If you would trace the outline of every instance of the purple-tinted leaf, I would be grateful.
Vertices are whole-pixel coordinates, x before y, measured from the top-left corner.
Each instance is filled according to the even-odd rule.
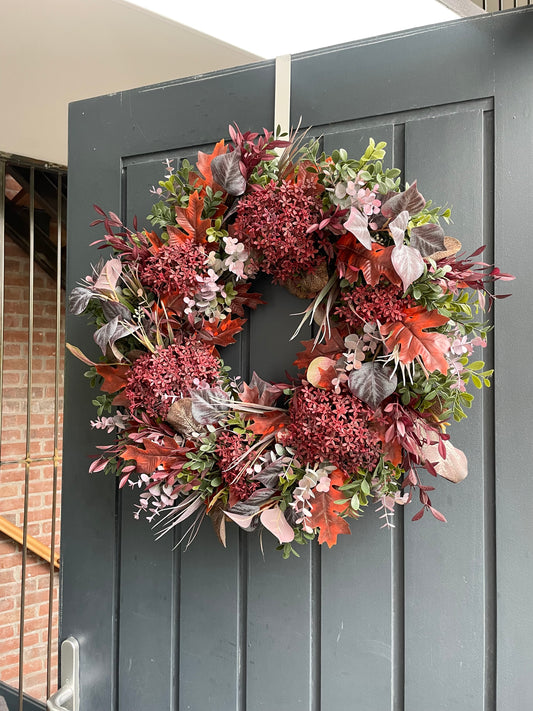
[[[393,218],[400,214],[402,211],[407,210],[411,216],[416,214],[424,208],[426,201],[417,188],[417,180],[405,191],[400,193],[396,193],[383,204],[381,210],[382,214],[387,218]]]
[[[275,493],[272,489],[257,489],[249,498],[244,501],[237,502],[230,510],[231,513],[235,513],[243,515],[250,515],[258,512],[262,504],[263,504],[270,500]]]
[[[261,514],[260,518],[262,525],[275,536],[281,544],[290,542],[294,540],[294,531],[285,518],[283,513],[278,505],[265,510]]]
[[[244,530],[248,532],[255,530],[259,524],[259,520],[255,517],[258,512],[253,513],[248,515],[236,514],[228,511],[224,511],[225,515],[229,517],[232,520]]]
[[[203,425],[211,424],[219,420],[231,408],[230,395],[220,388],[217,387],[191,391],[192,407],[192,415],[195,421]]]
[[[93,337],[95,341],[105,355],[107,346],[111,347],[115,355],[120,359],[122,356],[113,347],[116,341],[125,336],[129,335],[139,328],[138,326],[126,325],[120,322],[118,316],[111,321],[100,328],[95,332]]]
[[[397,377],[393,372],[393,368],[389,366],[385,366],[376,361],[368,362],[362,364],[361,368],[351,371],[348,381],[348,385],[351,392],[358,398],[374,409],[377,409],[382,402],[395,391],[397,384]]]
[[[102,300],[101,305],[104,315],[107,321],[110,321],[116,317],[123,320],[128,319],[131,315],[129,310],[122,304],[118,302],[110,301],[106,300]]]
[[[211,169],[213,180],[221,186],[228,194],[236,196],[242,195],[246,189],[246,180],[241,171],[240,164],[240,151],[234,151],[214,157],[211,163]]]
[[[402,280],[404,291],[417,279],[424,273],[425,265],[423,258],[418,250],[407,245],[395,246],[391,253],[391,260],[395,270]]]
[[[428,223],[412,229],[410,235],[410,242],[411,246],[417,249],[423,257],[427,257],[435,253],[445,249],[444,235],[444,231],[440,225],[432,223]]]
[[[404,243],[405,231],[406,231],[409,219],[409,213],[405,209],[392,221],[390,222],[389,227],[392,236],[395,243],[396,247],[401,247]]]
[[[286,470],[287,466],[282,460],[277,460],[263,468],[260,472],[253,475],[252,479],[261,483],[268,489],[274,490],[278,484],[279,478]]]
[[[69,298],[69,309],[72,314],[79,315],[86,309],[90,301],[95,295],[88,287],[78,286],[71,291]]]
[[[107,261],[104,265],[94,285],[94,289],[104,292],[114,292],[119,278],[122,272],[122,262],[118,259],[114,258]]]
[[[359,241],[366,249],[371,250],[372,248],[372,241],[370,233],[368,229],[368,217],[364,215],[355,207],[351,207],[349,216],[344,225],[345,229],[356,237]]]

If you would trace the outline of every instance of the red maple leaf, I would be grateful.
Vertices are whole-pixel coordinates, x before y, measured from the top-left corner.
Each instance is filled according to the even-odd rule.
[[[244,316],[244,306],[254,309],[260,304],[265,304],[261,297],[262,295],[258,293],[248,293],[251,285],[248,281],[248,283],[240,283],[236,285],[237,296],[234,297],[231,303],[231,310],[239,316]]]
[[[200,334],[203,340],[211,345],[226,346],[236,342],[234,337],[236,333],[242,331],[243,326],[246,322],[246,319],[236,318],[226,318],[214,323],[205,322]]]
[[[185,455],[191,448],[177,446],[173,438],[169,437],[164,437],[162,443],[158,444],[152,441],[147,439],[143,441],[144,448],[132,445],[127,445],[119,455],[124,461],[135,461],[136,465],[136,470],[140,473],[152,474],[160,464],[167,470],[175,468],[180,468],[186,460]]]
[[[116,393],[127,385],[127,374],[130,368],[130,365],[122,364],[118,365],[102,364],[97,364],[96,369],[97,373],[103,378],[103,382],[100,388],[102,392],[111,393]]]
[[[326,356],[336,361],[345,350],[344,341],[344,336],[347,335],[337,328],[332,328],[329,337],[326,337],[324,342],[315,344],[315,340],[307,340],[301,342],[305,350],[298,353],[294,363],[299,369],[307,370],[310,363],[319,356]]]
[[[406,314],[402,322],[389,322],[380,327],[381,333],[386,339],[386,345],[390,352],[397,346],[399,347],[399,358],[400,362],[407,365],[419,358],[429,372],[438,371],[446,375],[448,368],[448,363],[444,354],[448,352],[450,345],[448,338],[444,334],[436,332],[428,332],[424,329],[439,327],[447,323],[449,319],[435,311],[427,311],[424,306],[406,308]]]
[[[307,519],[307,523],[310,527],[319,529],[319,544],[327,543],[330,548],[337,543],[337,536],[341,534],[351,534],[350,528],[346,520],[339,515],[346,507],[342,504],[337,504],[336,501],[343,498],[343,494],[335,488],[343,485],[348,477],[340,470],[336,469],[330,476],[331,483],[329,491],[325,492],[319,492],[314,489],[315,497],[312,501],[312,512],[311,517]]]
[[[377,243],[372,243],[372,250],[366,249],[350,232],[340,237],[337,243],[339,272],[347,279],[353,283],[361,271],[367,284],[375,286],[383,276],[394,285],[398,286],[402,284],[401,279],[395,270],[391,260],[391,254],[394,246],[386,247]]]

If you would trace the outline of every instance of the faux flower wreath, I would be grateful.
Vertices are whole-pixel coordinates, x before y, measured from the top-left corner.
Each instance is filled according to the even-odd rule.
[[[304,543],[318,535],[319,543],[335,544],[338,535],[351,533],[346,519],[360,517],[362,508],[374,501],[386,526],[390,525],[395,505],[409,503],[417,491],[421,506],[413,520],[429,511],[442,522],[446,518],[430,504],[431,486],[421,483],[420,469],[458,483],[467,475],[466,457],[451,444],[445,428],[450,418],[460,421],[474,398],[465,387],[488,385],[490,374],[481,360],[470,360],[475,346],[485,347],[487,327],[476,319],[487,298],[486,282],[513,277],[476,260],[483,248],[464,258],[459,241],[445,235],[438,218],[448,222],[450,213],[424,200],[415,183],[400,190],[400,171],[382,167],[385,143],[371,143],[360,160],[350,159],[344,149],[321,155],[316,140],[304,146],[266,131],[261,135],[230,127],[231,144],[220,141],[210,155],[200,152],[196,168],[185,159],[177,170],[167,160],[167,176],[153,192],[159,199],[148,218],[162,233],[127,229],[116,215],[97,208],[107,235],[94,244],[112,248],[114,254],[71,292],[70,305],[73,314],[88,313],[96,327],[94,338],[104,356],[95,364],[72,345],[68,348],[91,367],[87,375],[103,392],[94,400],[99,416],[91,426],[117,434],[89,470],[118,473],[121,484],[140,488],[138,511],[157,521],[161,534],[188,519],[187,535],[192,537],[207,513],[224,545],[228,518],[248,532],[262,526],[275,535],[286,558],[294,542]],[[299,377],[286,384],[264,382],[255,372],[249,384],[231,376],[218,350],[231,343],[246,321],[246,310],[264,302],[249,286],[259,271],[308,301],[301,324],[316,322],[317,335],[296,358]]]

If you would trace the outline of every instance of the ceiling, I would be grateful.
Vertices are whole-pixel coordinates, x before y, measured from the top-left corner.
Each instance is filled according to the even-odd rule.
[[[2,32],[0,46],[0,152],[28,157],[62,165],[67,163],[67,125],[68,103],[72,101],[258,61],[260,56],[134,5],[123,0],[0,0],[0,25]],[[249,14],[245,13],[240,21],[235,20],[235,8],[217,11],[218,23],[234,24],[235,30],[230,39],[237,43],[237,34],[247,29],[251,32],[298,34],[301,23],[289,22],[282,12],[280,18],[270,7],[258,6],[262,19],[259,23],[251,17],[252,5]],[[380,23],[369,23],[367,35],[400,28]],[[455,4],[472,5],[469,0],[439,0],[448,12]],[[324,45],[338,42],[337,33],[326,32],[322,23]],[[368,7],[378,0],[337,0]],[[192,3],[210,15],[209,3],[216,0],[203,0],[201,5]],[[180,0],[169,0],[173,6],[185,8]],[[422,0],[404,0],[405,4],[418,3]],[[423,0],[426,8],[436,0]]]
[[[85,98],[257,61],[259,57],[179,24],[117,0],[0,0],[0,151],[66,165],[67,159],[67,115],[69,102]]]

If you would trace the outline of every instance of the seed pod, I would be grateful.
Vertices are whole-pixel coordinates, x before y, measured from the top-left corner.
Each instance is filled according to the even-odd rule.
[[[444,243],[445,249],[434,253],[430,255],[430,258],[436,261],[452,256],[458,252],[459,252],[462,247],[461,243],[458,239],[448,236],[444,236]]]
[[[170,408],[166,417],[166,421],[178,432],[182,434],[187,438],[191,437],[195,433],[203,432],[203,427],[192,417],[192,398],[183,398],[173,403]]]
[[[315,297],[326,285],[329,279],[326,262],[321,262],[314,272],[306,274],[299,278],[293,279],[289,279],[283,283],[290,293],[302,299],[310,299]]]

